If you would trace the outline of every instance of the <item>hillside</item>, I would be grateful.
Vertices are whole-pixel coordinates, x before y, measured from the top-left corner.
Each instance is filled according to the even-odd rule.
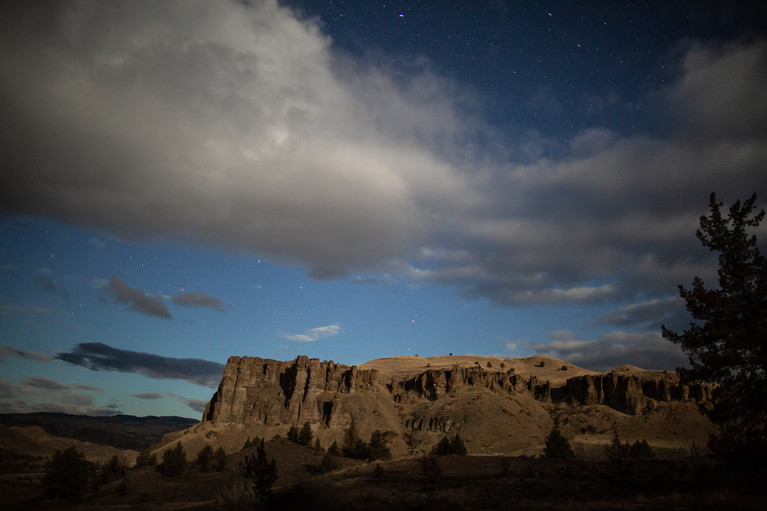
[[[164,434],[187,428],[197,423],[197,420],[172,416],[156,417],[152,416],[142,417],[127,415],[101,416],[97,417],[89,416],[39,412],[28,413],[0,414],[0,424],[10,427],[37,426],[51,435],[59,437],[65,437],[91,443],[111,446],[120,449],[143,450],[160,441]]]

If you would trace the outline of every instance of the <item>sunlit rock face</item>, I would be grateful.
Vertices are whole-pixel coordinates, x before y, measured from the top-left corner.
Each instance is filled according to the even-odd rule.
[[[238,357],[232,356],[228,361],[218,390],[206,408],[203,419],[216,425],[236,423],[255,423],[270,426],[301,424],[305,422],[321,422],[330,427],[339,423],[338,417],[342,407],[338,406],[341,395],[353,392],[361,386],[371,387],[376,381],[376,370],[360,370],[355,366],[350,367],[329,361],[321,361],[301,355],[292,361],[279,361],[254,357]],[[340,420],[345,426],[349,420]]]

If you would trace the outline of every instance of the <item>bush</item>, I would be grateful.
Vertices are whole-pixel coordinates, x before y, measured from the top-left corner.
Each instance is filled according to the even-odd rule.
[[[164,475],[171,477],[177,476],[183,473],[186,467],[186,454],[184,449],[180,442],[178,442],[175,448],[166,450],[163,454],[163,462],[159,468]]]
[[[437,456],[460,455],[466,455],[467,451],[465,444],[457,433],[452,440],[446,436],[442,438],[442,439],[433,450],[432,453]]]
[[[298,426],[292,425],[288,431],[287,436],[287,438],[291,441],[295,443],[299,443],[299,431],[297,427]]]
[[[391,452],[387,444],[386,437],[384,433],[380,430],[375,430],[371,435],[369,445],[370,459],[374,460],[383,459],[391,459]]]
[[[312,430],[309,422],[305,422],[302,428],[298,434],[297,443],[301,444],[299,445],[310,446],[313,436]]]
[[[634,444],[631,445],[628,451],[628,457],[634,459],[649,459],[654,458],[654,454],[651,447],[646,440],[642,440],[641,442],[637,440]]]
[[[226,463],[226,455],[223,447],[219,447],[216,451],[213,456],[215,463],[215,467],[217,471],[223,471],[225,467]]]
[[[575,456],[569,441],[561,432],[556,424],[554,428],[547,437],[545,442],[544,457],[551,459],[570,459],[575,457]]]
[[[260,443],[261,439],[257,436],[252,439],[248,438],[243,446],[242,450],[247,449],[253,447],[257,447]]]
[[[45,495],[56,499],[65,498],[73,501],[80,500],[87,490],[89,478],[89,464],[85,458],[84,454],[72,446],[63,451],[56,451],[52,459],[48,462],[42,484]]]
[[[141,468],[147,466],[155,466],[157,463],[157,459],[156,454],[152,453],[148,451],[144,451],[139,454],[136,460],[135,468]]]
[[[331,472],[340,469],[340,463],[337,456],[329,451],[324,455],[322,459],[318,465],[308,465],[307,468],[311,474],[323,474]]]
[[[196,462],[200,465],[202,472],[207,472],[212,460],[214,455],[212,447],[209,445],[205,445],[197,455]]]

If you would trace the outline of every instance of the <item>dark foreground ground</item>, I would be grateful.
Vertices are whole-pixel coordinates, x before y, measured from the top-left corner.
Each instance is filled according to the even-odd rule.
[[[267,454],[278,460],[278,478],[268,508],[283,510],[436,510],[451,509],[501,510],[575,509],[676,510],[764,509],[767,502],[767,474],[737,473],[702,458],[675,460],[634,460],[622,467],[608,461],[567,461],[489,456],[441,457],[429,463],[422,458],[408,458],[382,462],[341,461],[340,470],[321,475],[312,475],[311,466],[319,463],[322,453],[282,440],[267,443]],[[253,509],[240,501],[243,494],[239,465],[248,451],[229,456],[224,471],[203,473],[198,466],[190,463],[183,475],[172,478],[161,475],[155,468],[130,469],[94,485],[80,503],[45,499],[41,490],[42,464],[33,460],[21,461],[0,474],[0,509],[69,509],[74,510],[119,509],[178,510]]]

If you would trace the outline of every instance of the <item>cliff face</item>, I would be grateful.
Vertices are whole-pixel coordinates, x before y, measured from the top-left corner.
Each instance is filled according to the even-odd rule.
[[[355,366],[351,367],[301,356],[292,361],[284,362],[254,357],[233,357],[228,360],[222,380],[217,391],[206,408],[202,419],[216,425],[238,423],[254,423],[269,426],[301,424],[308,421],[313,423],[322,422],[327,428],[349,423],[341,415],[341,396],[353,392],[361,386],[371,386],[376,383],[376,370],[360,370]]]
[[[497,395],[509,396],[523,394],[543,403],[568,403],[584,405],[605,405],[625,414],[639,415],[651,401],[698,401],[711,399],[711,387],[704,385],[680,385],[673,374],[650,379],[616,372],[571,377],[563,385],[553,388],[549,382],[539,382],[535,375],[525,380],[513,371],[487,370],[478,366],[429,369],[413,376],[380,381],[376,369],[361,370],[356,367],[299,356],[294,360],[285,362],[253,357],[230,357],[220,386],[205,410],[203,420],[214,425],[239,424],[254,424],[268,426],[300,425],[306,422],[329,429],[344,429],[357,416],[370,412],[380,414],[389,410],[388,424],[395,422],[406,428],[417,420],[408,409],[420,402],[418,424],[423,424],[426,416],[427,429],[444,432],[446,419],[441,416],[428,417],[429,402],[434,402],[468,389],[483,389]],[[377,395],[375,402],[359,397]]]

